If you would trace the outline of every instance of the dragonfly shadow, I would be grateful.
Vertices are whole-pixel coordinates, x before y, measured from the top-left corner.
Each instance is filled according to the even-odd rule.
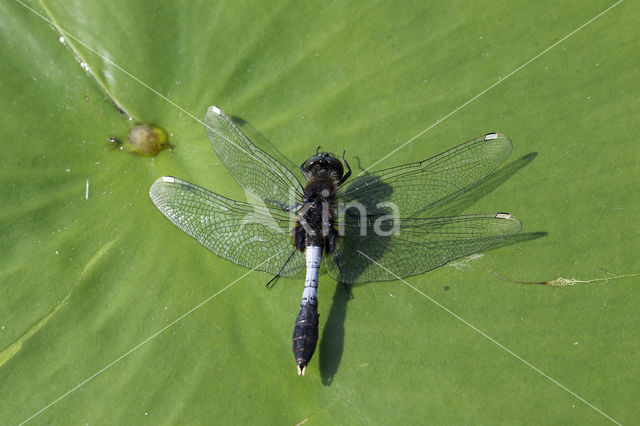
[[[384,257],[390,238],[368,232],[366,236],[360,236],[362,220],[354,210],[350,215],[348,208],[344,215],[346,222],[351,225],[346,227],[344,236],[340,239],[336,255],[340,257],[341,268],[349,272],[342,273],[334,261],[329,268],[334,278],[349,277],[351,281],[358,281],[357,277],[368,277],[371,272],[366,268],[370,263],[363,260],[359,251],[364,249],[368,258],[373,261]],[[343,354],[344,342],[344,323],[346,316],[348,296],[346,288],[338,284],[334,293],[332,306],[322,332],[319,350],[319,362],[322,381],[325,386],[330,386],[339,366]],[[437,206],[420,211],[415,215],[421,217],[432,217],[457,215],[465,211],[479,200],[490,193],[536,158],[537,153],[533,152],[511,162],[488,176],[479,183],[455,194],[442,202]],[[544,237],[547,232],[530,232],[517,235],[484,250],[495,249]],[[358,200],[371,208],[374,202],[383,202],[391,196],[394,189],[387,185],[379,185],[372,200]],[[371,175],[366,174],[350,183],[356,185],[369,179]],[[379,211],[365,219],[370,222],[381,214],[388,214],[388,211]],[[381,228],[383,232],[388,230],[388,223],[382,223]],[[367,227],[371,232],[371,223]]]
[[[319,367],[323,385],[330,386],[337,372],[343,353],[345,332],[344,325],[349,297],[346,287],[339,284],[335,286],[332,304],[326,321],[324,325],[319,347]]]
[[[352,166],[354,172],[358,171],[361,172],[365,172],[364,168],[362,167],[360,158],[356,155],[350,157],[350,162],[353,163]]]
[[[487,248],[485,251],[495,250],[501,248],[525,242],[545,237],[549,234],[544,231],[540,231],[536,232],[521,233],[506,240],[502,242]]]

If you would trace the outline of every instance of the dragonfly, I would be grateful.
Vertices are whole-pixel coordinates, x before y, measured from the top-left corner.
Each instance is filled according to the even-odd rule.
[[[253,201],[246,202],[233,200],[173,176],[159,177],[150,188],[150,197],[159,210],[174,224],[215,254],[244,267],[273,274],[274,278],[292,276],[306,268],[305,286],[293,333],[292,346],[299,376],[304,374],[317,345],[319,324],[317,287],[322,258],[329,276],[346,285],[368,282],[390,281],[424,273],[455,259],[473,254],[519,233],[522,226],[520,220],[511,214],[500,212],[428,218],[428,212],[457,198],[487,177],[508,157],[512,150],[511,140],[502,134],[490,133],[474,139],[425,160],[366,173],[348,182],[352,172],[347,160],[318,150],[299,166],[305,185],[286,166],[252,143],[224,112],[214,106],[207,110],[204,121],[211,145],[231,175]]]

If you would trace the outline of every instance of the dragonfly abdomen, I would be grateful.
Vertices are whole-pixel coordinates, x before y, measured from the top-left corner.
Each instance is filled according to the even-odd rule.
[[[306,257],[306,272],[305,285],[300,308],[294,329],[292,345],[295,359],[298,367],[298,375],[304,375],[307,365],[311,359],[315,351],[318,338],[318,334],[319,316],[317,308],[317,291],[319,271],[322,255],[322,247],[318,246],[307,246],[305,251]]]

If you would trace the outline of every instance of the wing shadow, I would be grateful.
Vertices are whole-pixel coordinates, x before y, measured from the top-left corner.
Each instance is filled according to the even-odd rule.
[[[335,290],[331,309],[323,330],[319,349],[320,369],[322,381],[325,386],[330,386],[339,366],[342,357],[344,345],[344,321],[346,317],[348,294],[339,284]],[[523,156],[500,168],[479,183],[461,193],[456,194],[445,201],[434,209],[428,209],[428,214],[419,216],[433,217],[455,215],[463,213],[479,200],[489,194],[536,158],[537,153],[533,152]],[[486,251],[500,248],[544,237],[547,232],[529,232],[519,234],[498,244],[485,248]],[[374,259],[379,258],[385,251],[388,238],[382,238],[369,234],[366,238],[375,238],[376,253],[367,253]],[[352,236],[341,241],[343,245],[342,253],[354,253],[360,243],[360,238]],[[351,262],[346,262],[351,271],[360,269],[360,274],[365,269],[366,265],[354,256]],[[393,188],[385,186],[377,193],[379,201],[392,192]],[[351,185],[357,184],[359,179],[367,179],[367,174],[362,177],[353,181]]]
[[[388,276],[370,280],[371,270],[367,271],[368,264],[357,251],[363,247],[367,248],[366,254],[375,261],[385,256],[390,239],[375,232],[368,230],[365,236],[359,235],[359,217],[356,210],[350,216],[348,208],[344,216],[352,221],[352,226],[345,229],[345,234],[339,241],[339,249],[335,255],[339,258],[340,268],[337,267],[337,262],[332,262],[334,270],[332,275],[338,276],[338,281],[354,282],[366,272],[366,282],[355,284],[356,286],[365,285],[369,282],[390,280],[394,278]],[[438,203],[436,207],[424,209],[416,213],[415,217],[433,218],[455,216],[467,211],[473,204],[493,191],[521,169],[529,164],[538,154],[534,152],[526,155],[500,168],[475,185],[453,195]],[[535,232],[519,235],[491,246],[486,247],[483,251],[543,237],[547,234],[543,232]],[[381,182],[376,182],[380,189],[373,194],[375,202],[384,201],[393,194],[394,188]],[[370,179],[371,175],[365,174],[350,184],[356,186],[361,182]],[[361,201],[368,206],[374,204],[366,199]],[[389,214],[389,211],[379,211],[374,214]],[[372,222],[375,215],[370,217]]]
[[[500,168],[488,176],[482,181],[466,191],[460,194],[456,194],[452,197],[442,202],[441,205],[432,210],[429,210],[429,217],[457,215],[465,211],[479,200],[492,192],[515,174],[534,160],[538,154],[537,152],[532,152],[521,157]]]

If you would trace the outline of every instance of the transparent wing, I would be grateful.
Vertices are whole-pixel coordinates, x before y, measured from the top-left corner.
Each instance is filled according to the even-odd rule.
[[[433,218],[410,218],[396,219],[397,229],[392,221],[382,221],[377,225],[371,217],[366,223],[352,218],[347,218],[334,256],[327,256],[325,261],[329,274],[339,282],[352,283],[396,280],[397,276],[402,278],[423,273],[443,265],[451,260],[472,254],[517,234],[521,228],[521,223],[517,218],[505,213],[482,215],[469,215]],[[388,269],[378,266],[376,262]]]
[[[392,202],[397,206],[399,215],[403,217],[411,216],[420,211],[430,208],[447,201],[478,183],[494,170],[507,158],[512,149],[511,141],[504,135],[492,133],[465,143],[426,160],[374,172],[357,179],[340,194],[342,203],[360,202],[371,215],[381,210],[375,206],[383,202]]]
[[[207,132],[212,146],[233,177],[251,196],[268,204],[283,207],[292,205],[299,201],[302,187],[298,180],[285,166],[252,143],[219,108],[212,106],[207,110],[204,121],[207,128]]]
[[[150,197],[159,210],[173,223],[214,253],[237,264],[275,274],[282,268],[294,249],[291,240],[289,216],[277,209],[230,200],[193,184],[171,177],[161,177],[151,186]],[[304,254],[296,252],[280,275],[288,276],[297,273],[305,266]]]

